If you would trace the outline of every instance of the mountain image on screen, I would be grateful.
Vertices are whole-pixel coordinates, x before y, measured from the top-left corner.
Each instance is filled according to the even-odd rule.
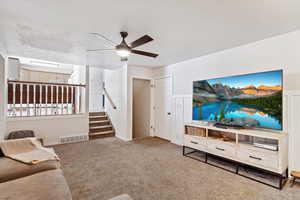
[[[208,120],[218,122],[229,125],[235,125],[253,128],[264,128],[282,130],[282,69],[274,71],[250,74],[198,81],[193,81],[193,120]]]

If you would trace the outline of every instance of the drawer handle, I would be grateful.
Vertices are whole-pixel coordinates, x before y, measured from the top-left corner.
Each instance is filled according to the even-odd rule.
[[[258,160],[262,160],[262,158],[254,157],[255,156],[250,156],[248,157],[254,159]]]
[[[225,151],[225,149],[217,147],[216,148],[216,149],[221,151]]]
[[[191,141],[191,143],[196,144],[198,144],[198,142]]]

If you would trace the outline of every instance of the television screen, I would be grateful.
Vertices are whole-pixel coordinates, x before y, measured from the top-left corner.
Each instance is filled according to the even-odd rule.
[[[235,76],[220,78],[198,81],[193,81],[193,120],[208,120],[229,125],[235,125],[252,128],[264,128],[282,130],[282,83],[283,71],[281,70]]]

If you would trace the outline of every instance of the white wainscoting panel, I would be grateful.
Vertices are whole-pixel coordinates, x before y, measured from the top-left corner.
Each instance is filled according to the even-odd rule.
[[[289,140],[289,169],[290,171],[294,170],[296,171],[300,171],[300,161],[299,157],[300,149],[300,116],[299,118],[300,112],[300,91],[292,91],[294,92],[289,92],[288,97],[288,120]]]
[[[193,97],[184,95],[182,96],[173,96],[173,106],[172,129],[172,138],[171,142],[176,144],[181,145],[183,144],[184,126],[184,124],[191,122],[192,118],[192,98]]]

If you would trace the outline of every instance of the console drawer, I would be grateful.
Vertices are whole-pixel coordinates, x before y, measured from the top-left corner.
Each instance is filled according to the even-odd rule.
[[[228,143],[221,141],[210,140],[208,141],[207,142],[207,146],[210,151],[210,152],[223,155],[229,157],[234,157],[235,155],[235,145],[230,143]]]
[[[237,157],[241,160],[247,163],[251,164],[251,163],[259,165],[263,167],[274,168],[272,169],[277,169],[279,164],[278,155],[274,155],[272,152],[268,154],[267,152],[263,153],[264,152],[255,151],[247,149],[242,149],[240,148],[237,152]]]
[[[196,136],[189,136],[185,135],[184,138],[184,144],[185,146],[200,150],[202,150],[202,151],[206,149],[206,140],[207,139]]]

